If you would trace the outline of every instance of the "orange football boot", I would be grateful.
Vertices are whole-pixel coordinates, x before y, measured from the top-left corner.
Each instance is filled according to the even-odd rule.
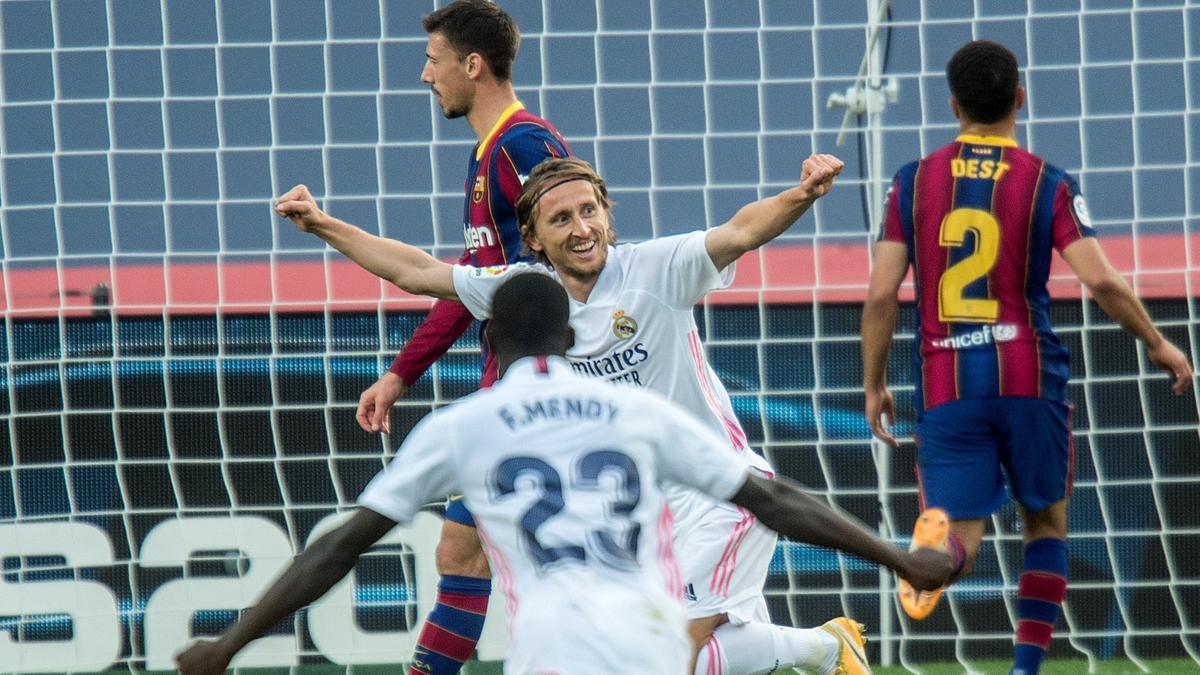
[[[922,512],[915,523],[910,551],[922,547],[928,547],[948,553],[948,543],[950,519],[946,512],[937,508],[930,508]],[[900,579],[898,589],[900,604],[907,615],[914,620],[921,620],[927,617],[937,605],[946,586],[930,591],[916,591],[907,580]]]

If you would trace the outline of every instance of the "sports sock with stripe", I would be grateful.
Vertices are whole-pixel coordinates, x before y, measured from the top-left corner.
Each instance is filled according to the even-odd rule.
[[[1068,572],[1067,544],[1064,540],[1053,538],[1043,538],[1028,543],[1024,550],[1024,570],[1019,582],[1017,609],[1017,625],[1014,647],[1013,675],[1031,675],[1039,672],[1041,663],[1047,652],[1066,591]]]
[[[459,673],[464,663],[471,658],[481,634],[487,609],[491,586],[490,580],[464,576],[443,576],[439,582],[436,603],[426,620],[417,642],[407,675],[454,675]]]
[[[716,629],[709,641],[700,651],[695,671],[695,675],[757,675],[783,671],[796,666],[822,673],[832,671],[841,648],[836,638],[820,628],[802,629],[757,622],[740,625],[725,623]]]

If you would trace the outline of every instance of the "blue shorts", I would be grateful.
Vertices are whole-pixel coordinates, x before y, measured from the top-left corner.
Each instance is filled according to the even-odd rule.
[[[444,517],[448,520],[471,527],[477,527],[473,516],[465,505],[464,501],[461,496],[453,496],[448,499]]]
[[[952,519],[987,518],[1005,502],[1005,481],[1014,499],[1031,512],[1041,511],[1071,494],[1075,454],[1070,424],[1072,406],[1066,402],[1027,397],[998,397],[979,399],[963,399],[944,403],[924,412],[917,426],[917,475],[921,498],[921,508],[938,507],[946,510]]]

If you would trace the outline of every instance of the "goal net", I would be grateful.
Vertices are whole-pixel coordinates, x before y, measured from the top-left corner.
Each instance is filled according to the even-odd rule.
[[[340,218],[452,259],[460,252],[463,174],[474,137],[463,120],[444,120],[419,77],[426,40],[419,18],[437,6],[432,0],[108,0],[32,0],[0,3],[0,241],[2,245],[0,361],[0,671],[170,668],[172,654],[191,637],[218,632],[300,548],[337,523],[413,424],[429,411],[473,390],[479,374],[475,332],[469,332],[395,408],[390,439],[364,434],[352,419],[359,393],[377,379],[429,306],[382,283],[271,213],[270,198],[302,181]],[[720,224],[745,203],[792,185],[810,152],[834,152],[848,164],[836,188],[775,243],[740,260],[737,283],[696,308],[707,349],[756,448],[779,468],[900,542],[918,513],[911,442],[890,453],[873,446],[863,418],[858,328],[881,189],[897,168],[954,138],[943,68],[952,51],[970,38],[998,39],[1017,52],[1030,101],[1020,123],[1020,143],[1078,177],[1103,245],[1171,340],[1197,354],[1200,266],[1200,7],[1190,0],[1153,2],[896,0],[882,18],[875,65],[897,86],[878,118],[850,116],[848,143],[837,145],[845,112],[826,101],[855,87],[877,1],[503,0],[524,33],[514,79],[525,106],[549,118],[610,183],[620,237],[630,242]],[[1065,268],[1055,268],[1053,318],[1071,352],[1076,460],[1070,547],[1072,581],[1050,658],[1200,658],[1200,444],[1197,393],[1175,398],[1140,346],[1086,299]],[[1010,650],[1022,537],[1011,505],[995,516],[973,576],[950,590],[944,608],[918,625],[894,605],[892,578],[860,560],[781,541],[766,589],[775,621],[810,626],[845,613],[871,626],[871,658],[901,664],[1005,658]],[[432,598],[437,516],[426,514],[391,535],[329,597],[281,625],[237,663],[244,665],[402,662]],[[902,410],[910,412],[912,316],[906,311],[889,372]],[[502,658],[502,615],[493,615],[479,656]],[[915,419],[902,411],[895,430],[910,439]]]

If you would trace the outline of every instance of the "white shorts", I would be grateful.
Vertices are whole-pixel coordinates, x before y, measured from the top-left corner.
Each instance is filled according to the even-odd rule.
[[[618,588],[601,585],[581,590],[581,595],[530,599],[516,620],[504,666],[505,675],[589,675],[686,673],[692,649],[682,608],[678,600],[663,593],[647,594],[635,587]]]
[[[682,500],[674,500],[673,510],[677,509],[673,540],[684,584],[687,615],[689,619],[705,618],[725,613],[735,626],[752,621],[770,621],[763,590],[777,541],[777,534],[759,523],[749,511],[726,502],[716,502],[696,493]]]

